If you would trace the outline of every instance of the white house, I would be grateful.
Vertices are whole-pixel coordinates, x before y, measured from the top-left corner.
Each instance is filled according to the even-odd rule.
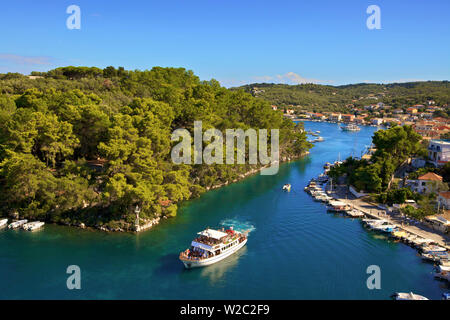
[[[441,140],[430,140],[428,148],[428,155],[431,163],[433,163],[436,167],[441,166],[442,166],[449,161],[450,161],[450,142],[445,141]]]
[[[440,192],[438,197],[438,201],[440,208],[449,210],[450,208],[450,191],[445,191],[447,192]]]
[[[376,118],[372,119],[372,124],[378,126],[382,124],[383,123],[383,119],[379,118]]]
[[[439,191],[437,190],[436,189],[438,183],[443,181],[443,178],[435,173],[429,172],[419,177],[415,180],[407,180],[407,184],[413,191],[424,194],[428,194],[429,193]]]
[[[445,233],[448,233],[450,229],[450,221],[446,219],[442,216],[434,215],[436,216],[430,216],[425,218],[426,223],[433,229],[438,230]]]
[[[340,122],[342,118],[342,116],[339,112],[338,114],[333,113],[329,115],[329,121],[334,122]]]

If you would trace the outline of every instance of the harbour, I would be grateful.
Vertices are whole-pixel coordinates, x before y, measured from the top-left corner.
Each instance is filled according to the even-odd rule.
[[[368,231],[358,219],[351,218],[343,219],[341,215],[329,214],[323,202],[315,202],[303,189],[312,178],[317,178],[323,171],[324,161],[335,162],[340,152],[341,160],[352,154],[358,155],[370,141],[375,128],[363,126],[359,132],[343,132],[336,123],[305,122],[305,128],[314,132],[321,131],[324,141],[316,145],[304,159],[280,165],[279,174],[272,176],[255,175],[234,184],[210,191],[198,199],[185,203],[177,217],[165,220],[151,230],[138,234],[112,234],[53,225],[47,225],[38,233],[3,228],[0,232],[2,251],[0,258],[0,273],[9,275],[0,284],[0,298],[5,299],[186,299],[232,299],[238,291],[240,299],[389,299],[393,292],[412,292],[431,299],[439,299],[448,289],[446,282],[434,280],[433,264],[425,261],[414,248],[385,234]],[[192,236],[207,226],[232,227],[237,230],[249,230],[249,240],[243,248],[219,262],[207,267],[187,270],[179,260],[179,254],[192,240]],[[79,265],[82,272],[82,290],[68,290],[65,285],[67,265]],[[371,265],[381,266],[381,290],[369,290],[366,285],[367,269]],[[283,192],[282,187],[290,183],[290,192]],[[367,212],[375,219],[376,212]]]

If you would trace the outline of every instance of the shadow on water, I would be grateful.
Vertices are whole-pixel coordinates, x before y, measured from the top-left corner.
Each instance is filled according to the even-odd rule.
[[[204,280],[208,280],[211,285],[217,285],[221,283],[225,284],[225,279],[227,274],[234,270],[247,253],[247,247],[245,246],[240,250],[228,257],[214,264],[207,266],[198,268],[188,269],[183,268],[181,272],[181,277],[193,281]]]
[[[232,271],[238,264],[241,258],[246,255],[247,251],[247,247],[245,246],[238,251],[230,256],[219,262],[210,266],[202,268],[200,272],[200,277],[208,278],[211,284],[215,284],[220,281],[223,280],[226,273]]]

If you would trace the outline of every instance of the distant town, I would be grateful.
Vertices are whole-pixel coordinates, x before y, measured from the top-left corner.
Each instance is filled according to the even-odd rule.
[[[272,104],[272,110],[283,110],[284,116],[297,120],[325,121],[336,123],[352,123],[358,125],[364,125],[381,126],[388,128],[397,125],[403,126],[408,125],[412,126],[417,133],[421,135],[424,140],[429,140],[429,161],[436,167],[441,166],[450,161],[450,119],[440,116],[448,107],[448,105],[439,106],[435,105],[435,101],[429,100],[425,105],[421,104],[414,105],[410,107],[398,108],[394,108],[381,102],[360,107],[355,107],[349,104],[349,114],[341,113],[325,112],[319,113],[303,110],[301,106],[278,107]]]

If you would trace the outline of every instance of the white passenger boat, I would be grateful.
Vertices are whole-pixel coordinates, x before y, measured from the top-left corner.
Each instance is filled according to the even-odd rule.
[[[24,220],[20,220],[12,223],[8,226],[8,228],[13,229],[21,227],[23,225],[29,221],[25,219]]]
[[[341,129],[344,131],[349,131],[356,132],[362,130],[357,125],[353,124],[349,124],[345,126],[341,126]]]
[[[46,223],[38,221],[34,221],[34,222],[27,223],[22,226],[23,229],[29,231],[34,231],[40,229]]]
[[[5,227],[7,225],[8,219],[1,219],[0,222],[0,228]]]
[[[395,293],[392,297],[396,300],[429,300],[429,299],[425,297],[411,292],[409,293],[404,293],[398,292],[400,293]]]
[[[187,269],[197,267],[202,267],[216,263],[231,255],[243,247],[247,241],[247,234],[233,230],[233,228],[226,230],[222,229],[222,230],[207,229],[198,233],[198,237],[192,241],[190,248],[180,253],[179,258]]]

